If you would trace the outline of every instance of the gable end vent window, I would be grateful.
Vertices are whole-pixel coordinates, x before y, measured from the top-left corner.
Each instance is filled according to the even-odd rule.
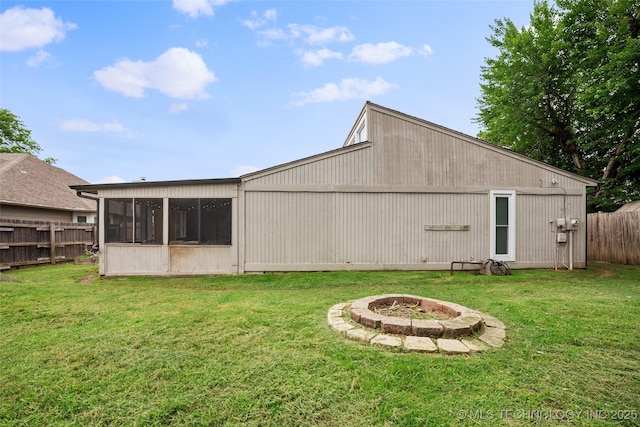
[[[231,245],[232,217],[232,200],[228,198],[204,199],[193,198],[183,199],[169,199],[169,238],[170,244],[230,245]]]
[[[491,191],[490,196],[491,210],[490,208],[491,226],[491,232],[490,241],[491,248],[490,253],[492,259],[503,261],[515,261],[515,191],[507,190]]]
[[[367,134],[366,123],[364,120],[359,127],[358,129],[357,136],[357,142],[363,142],[367,140]]]
[[[162,228],[163,218],[162,199],[158,198],[151,199],[143,198],[138,199],[105,199],[105,206],[106,217],[105,226],[105,243],[131,243],[154,244],[162,244]]]

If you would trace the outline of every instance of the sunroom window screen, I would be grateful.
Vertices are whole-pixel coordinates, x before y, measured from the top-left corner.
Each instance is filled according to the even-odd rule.
[[[495,199],[496,207],[495,214],[496,218],[495,223],[495,254],[502,255],[508,254],[509,226],[509,197],[496,197]]]
[[[232,213],[231,199],[227,198],[192,198],[188,199],[169,199],[169,206],[170,210],[169,225],[170,235],[168,240],[173,244],[231,245]]]
[[[162,244],[163,211],[162,207],[163,203],[162,199],[135,199],[135,242],[146,244]]]
[[[105,209],[107,218],[105,226],[106,230],[105,243],[132,243],[155,244],[162,244],[162,228],[163,218],[162,199],[105,199]]]
[[[105,228],[105,242],[110,243],[131,243],[133,240],[133,199],[105,199],[105,206],[106,215]]]

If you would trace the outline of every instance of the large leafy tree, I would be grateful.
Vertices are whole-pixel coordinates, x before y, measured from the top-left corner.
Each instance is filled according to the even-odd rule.
[[[42,150],[40,146],[31,136],[31,132],[18,117],[9,110],[5,108],[0,108],[0,153],[28,153],[37,156]],[[51,158],[43,160],[48,163],[55,163],[55,159]]]
[[[518,28],[508,19],[496,21],[489,42],[498,49],[498,57],[487,60],[481,72],[482,81],[477,120],[482,126],[480,137],[540,160],[599,180],[601,185],[590,198],[590,210],[610,210],[631,199],[640,197],[640,41],[638,37],[640,26],[640,3],[636,0],[558,0],[558,10],[544,1],[535,4],[529,27]]]

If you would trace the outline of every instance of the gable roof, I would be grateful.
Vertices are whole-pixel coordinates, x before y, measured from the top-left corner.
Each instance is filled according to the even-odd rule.
[[[60,168],[48,164],[29,154],[17,153],[0,153],[0,204],[4,204],[71,211],[92,212],[96,211],[96,202],[78,197],[74,191],[68,187],[71,185],[88,184],[88,182]]]
[[[366,141],[352,143],[353,136],[371,116],[367,113],[372,110],[385,113],[396,118],[414,123],[420,126],[453,136],[460,140],[513,159],[575,180],[586,186],[597,186],[598,182],[589,178],[550,165],[489,142],[426,120],[419,118],[370,102],[366,101],[341,148],[336,149],[260,170],[241,176],[242,180],[245,182],[321,160],[345,154],[357,150],[371,147],[375,142],[368,137]],[[371,127],[372,123],[366,123],[367,127]]]
[[[376,142],[369,139],[354,143],[350,143],[353,136],[369,118],[368,112],[372,110],[385,113],[400,119],[415,123],[420,126],[453,136],[460,140],[515,160],[520,161],[574,180],[586,186],[597,186],[598,182],[589,178],[555,167],[505,148],[449,128],[367,101],[359,114],[342,147],[325,152],[248,173],[237,178],[225,178],[161,181],[145,181],[121,183],[71,185],[71,189],[96,194],[100,190],[142,187],[185,185],[220,184],[238,184],[242,182],[248,182],[294,168],[337,157],[360,150],[370,148]],[[365,123],[368,128],[370,123]]]

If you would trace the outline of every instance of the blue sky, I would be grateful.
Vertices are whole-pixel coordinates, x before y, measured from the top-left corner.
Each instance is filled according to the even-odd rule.
[[[90,182],[122,182],[145,178],[149,181],[232,177],[341,147],[366,100],[475,136],[479,129],[472,120],[476,113],[480,70],[485,58],[497,55],[486,39],[495,20],[507,17],[519,25],[527,25],[534,1],[427,1],[245,1],[214,0],[4,1],[0,5],[0,106],[18,115],[43,149],[39,157],[56,157],[58,166]]]

